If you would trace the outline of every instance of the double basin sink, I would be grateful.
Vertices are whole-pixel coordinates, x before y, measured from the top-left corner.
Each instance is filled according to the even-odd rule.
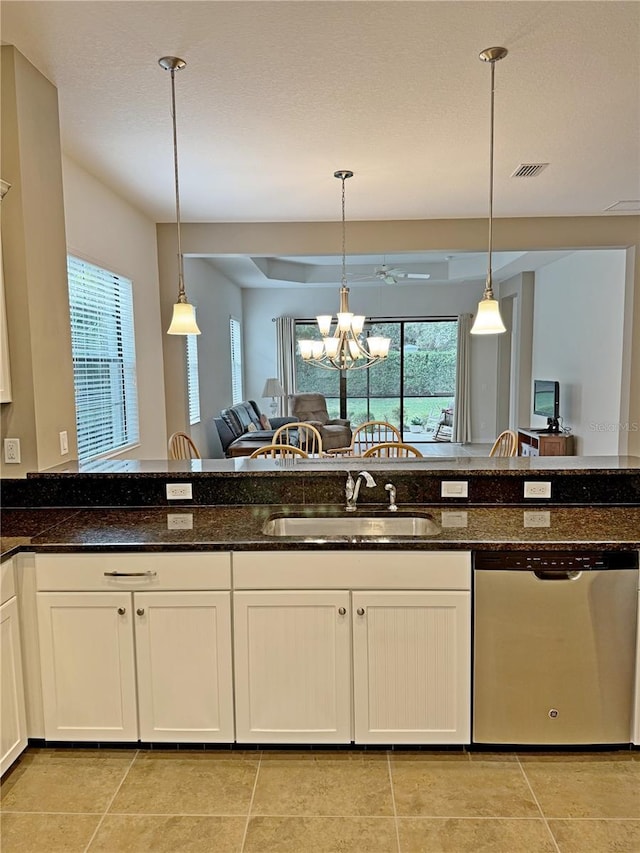
[[[421,537],[437,535],[441,532],[440,526],[430,514],[396,513],[351,515],[346,512],[342,515],[284,515],[272,516],[263,523],[262,532],[266,535],[279,537],[318,538],[362,537],[371,538],[404,537]]]

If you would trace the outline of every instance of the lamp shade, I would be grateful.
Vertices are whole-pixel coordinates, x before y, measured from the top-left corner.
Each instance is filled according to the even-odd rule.
[[[189,335],[193,334],[198,335],[201,333],[196,321],[194,306],[187,302],[179,302],[174,304],[172,319],[167,334],[174,335]]]
[[[506,330],[500,314],[498,300],[488,298],[484,298],[479,301],[475,320],[470,332],[472,334],[497,334],[504,333]]]
[[[267,378],[262,393],[262,397],[281,397],[285,395],[284,390],[278,378]]]

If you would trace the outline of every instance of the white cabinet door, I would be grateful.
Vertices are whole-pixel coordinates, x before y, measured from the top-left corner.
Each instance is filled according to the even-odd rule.
[[[634,716],[634,720],[633,743],[638,746],[640,743],[640,591],[638,594],[638,621],[637,640],[636,663],[635,703]]]
[[[134,661],[132,600],[130,592],[70,593],[38,593],[38,615],[41,651],[45,736],[47,740],[105,741],[133,741],[137,739],[136,693]]]
[[[238,742],[265,743],[346,743],[351,741],[350,630],[349,595],[347,591],[238,592],[234,594],[235,683],[236,695],[236,738]]]
[[[449,744],[468,743],[470,738],[470,593],[462,591],[432,591],[366,592],[352,592],[353,627],[355,739],[357,743],[382,743]]]
[[[27,746],[27,735],[21,652],[20,642],[17,599],[14,595],[0,607],[0,774],[4,773]]]
[[[233,742],[233,689],[231,659],[230,592],[193,592],[135,592],[134,597],[140,737],[143,741],[202,742]]]

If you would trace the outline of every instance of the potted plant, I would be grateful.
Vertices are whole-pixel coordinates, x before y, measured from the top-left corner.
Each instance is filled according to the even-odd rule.
[[[413,416],[410,421],[410,432],[416,433],[421,432],[423,423],[422,419],[418,416]]]

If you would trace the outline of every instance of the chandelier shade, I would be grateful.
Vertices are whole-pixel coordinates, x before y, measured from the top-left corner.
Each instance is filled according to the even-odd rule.
[[[342,264],[340,298],[340,304],[335,323],[335,327],[332,333],[333,315],[318,315],[316,319],[321,340],[298,340],[299,353],[303,360],[321,368],[343,371],[368,368],[387,358],[390,345],[390,338],[378,336],[370,336],[364,339],[363,333],[366,317],[362,315],[354,315],[349,309],[349,289],[347,285],[346,264],[345,184],[345,180],[352,177],[354,173],[349,170],[338,170],[333,176],[341,180]]]
[[[173,307],[172,319],[166,334],[175,335],[188,335],[201,333],[196,321],[194,306],[188,302],[184,283],[184,265],[181,244],[181,231],[178,161],[176,114],[175,103],[175,72],[186,67],[186,61],[177,57],[166,56],[158,59],[159,65],[165,70],[169,70],[171,77],[171,92],[173,143],[175,190],[176,206],[177,241],[178,273],[178,298]]]
[[[489,180],[489,230],[488,253],[488,269],[483,296],[479,303],[474,322],[469,333],[477,335],[497,334],[504,333],[506,329],[501,317],[498,301],[494,298],[492,282],[492,246],[493,212],[494,168],[494,135],[495,63],[507,56],[508,50],[503,47],[491,47],[482,51],[478,56],[482,61],[490,63],[491,69],[490,96],[490,157]]]

